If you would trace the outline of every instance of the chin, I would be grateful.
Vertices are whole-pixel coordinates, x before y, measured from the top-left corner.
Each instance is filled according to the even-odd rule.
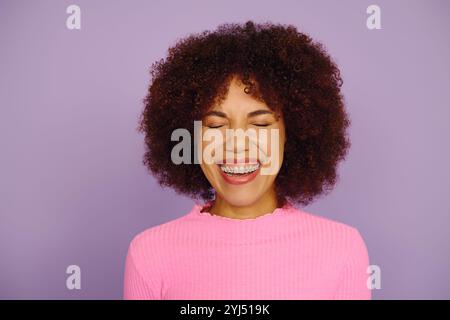
[[[238,207],[243,206],[248,206],[253,204],[258,201],[260,197],[253,192],[238,192],[234,193],[230,193],[221,196],[227,201],[230,205]]]

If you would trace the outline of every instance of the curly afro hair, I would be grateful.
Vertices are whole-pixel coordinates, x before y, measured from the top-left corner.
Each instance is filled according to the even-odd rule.
[[[264,102],[273,110],[282,111],[286,129],[286,142],[283,162],[275,181],[275,189],[280,203],[291,202],[307,205],[317,196],[329,192],[337,181],[337,164],[346,157],[350,144],[346,130],[351,124],[344,109],[344,99],[341,93],[342,80],[338,68],[320,43],[314,41],[307,35],[300,32],[292,25],[275,24],[268,22],[256,24],[250,20],[243,24],[229,23],[220,25],[214,32],[206,31],[188,36],[169,48],[167,57],[153,63],[150,69],[152,80],[145,98],[143,111],[140,118],[138,130],[144,134],[146,151],[143,162],[163,187],[172,187],[177,192],[197,199],[212,200],[215,193],[203,173],[199,164],[174,164],[171,160],[171,149],[179,142],[171,141],[171,133],[178,128],[185,128],[193,135],[194,120],[201,120],[204,112],[217,101],[225,97],[231,76],[238,76],[246,86],[245,92]]]

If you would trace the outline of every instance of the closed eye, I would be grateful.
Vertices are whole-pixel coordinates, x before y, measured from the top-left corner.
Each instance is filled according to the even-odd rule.
[[[266,127],[272,125],[268,123],[264,123],[266,124],[252,124],[259,127]]]

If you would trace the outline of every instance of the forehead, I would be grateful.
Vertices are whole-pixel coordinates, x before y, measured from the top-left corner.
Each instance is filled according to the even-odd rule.
[[[247,113],[255,110],[264,109],[270,110],[266,103],[257,99],[250,94],[244,92],[246,86],[242,83],[240,79],[234,76],[230,82],[226,95],[223,100],[214,104],[210,110],[221,111],[231,114]]]

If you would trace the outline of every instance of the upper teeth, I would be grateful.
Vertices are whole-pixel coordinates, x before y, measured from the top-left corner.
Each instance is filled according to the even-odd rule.
[[[255,164],[245,165],[227,165],[225,164],[220,166],[221,170],[227,173],[240,173],[240,174],[252,172],[258,169],[259,167],[259,163]]]

